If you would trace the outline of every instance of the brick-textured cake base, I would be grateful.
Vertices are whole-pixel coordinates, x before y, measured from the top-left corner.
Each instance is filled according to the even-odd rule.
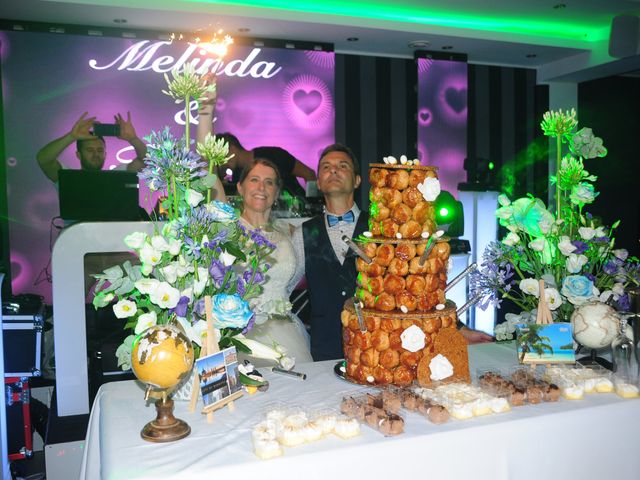
[[[360,310],[366,331],[361,331],[352,299],[345,303],[341,316],[343,328],[343,344],[346,363],[346,375],[348,379],[361,384],[380,385],[392,384],[402,386],[409,385],[416,379],[421,386],[426,386],[432,383],[429,365],[432,358],[439,354],[445,356],[454,367],[454,375],[446,380],[470,381],[466,341],[456,329],[456,305],[452,302],[447,302],[444,309],[425,312],[382,312],[364,308]],[[401,334],[414,324],[425,333],[425,347],[419,351],[411,352],[402,347]]]

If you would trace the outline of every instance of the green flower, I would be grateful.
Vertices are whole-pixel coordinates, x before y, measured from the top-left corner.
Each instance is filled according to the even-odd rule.
[[[229,155],[229,147],[225,140],[222,138],[217,139],[215,135],[207,134],[204,143],[198,143],[196,147],[196,152],[211,165],[220,166],[225,164],[234,156],[233,154]]]
[[[558,112],[549,111],[544,114],[542,123],[540,124],[545,136],[553,136],[555,137],[568,135],[577,125],[576,112],[574,108],[569,111],[563,112],[561,108]]]
[[[500,219],[500,224],[508,228],[515,227],[519,230],[527,233],[533,237],[539,237],[548,232],[542,231],[548,229],[544,227],[552,225],[555,220],[553,216],[546,208],[543,202],[539,199],[524,197],[515,201],[509,206],[498,209],[497,214]],[[507,210],[509,215],[500,216],[502,210]]]
[[[583,128],[572,136],[569,146],[571,151],[575,154],[580,156],[586,159],[590,159],[598,157],[603,157],[607,155],[607,150],[603,145],[602,139],[593,135],[592,129],[588,128]]]
[[[209,96],[215,96],[216,88],[215,82],[210,84],[200,75],[196,71],[195,67],[190,64],[186,64],[180,69],[173,69],[171,72],[173,79],[171,81],[166,73],[164,75],[169,90],[162,90],[163,93],[173,98],[176,103],[182,103],[187,97],[198,99],[204,98],[205,94]]]
[[[569,198],[573,204],[581,206],[592,203],[598,194],[599,193],[594,191],[594,187],[592,184],[581,182],[573,187]]]

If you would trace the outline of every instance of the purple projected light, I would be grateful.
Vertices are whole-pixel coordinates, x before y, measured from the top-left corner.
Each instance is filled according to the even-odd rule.
[[[428,59],[418,59],[418,153],[422,164],[435,166],[439,168],[438,174],[442,188],[457,196],[457,185],[465,180],[466,176],[462,166],[466,155],[467,95],[467,65],[463,62]]]
[[[51,302],[51,285],[45,282],[36,285],[36,279],[50,261],[49,236],[51,219],[58,215],[57,188],[40,171],[35,160],[37,151],[49,142],[68,133],[84,111],[104,123],[114,123],[114,114],[130,112],[138,137],[142,138],[169,125],[175,134],[182,134],[185,120],[182,104],[178,105],[160,91],[167,88],[163,74],[189,61],[204,71],[215,71],[218,81],[217,122],[213,125],[216,132],[229,131],[237,136],[247,149],[262,146],[280,146],[313,169],[317,166],[317,150],[334,142],[334,53],[233,45],[222,63],[188,43],[11,31],[0,33],[2,69],[6,158],[11,160],[6,174],[9,187],[8,201],[10,254],[15,267],[12,283],[14,293],[36,292]],[[121,168],[134,157],[129,143],[113,137],[106,137],[107,158],[105,168]],[[60,162],[67,168],[80,168],[73,144],[60,155]],[[141,204],[148,209],[152,207],[147,189],[141,188]],[[191,106],[192,125],[198,123],[195,101]],[[23,119],[37,119],[37,129],[32,122]]]

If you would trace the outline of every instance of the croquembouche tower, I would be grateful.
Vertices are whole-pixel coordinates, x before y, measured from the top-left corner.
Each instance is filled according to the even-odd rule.
[[[356,296],[345,303],[341,316],[347,378],[360,384],[381,385],[391,384],[406,386],[417,380],[420,385],[428,385],[440,379],[470,381],[466,341],[457,329],[456,305],[445,298],[450,249],[447,237],[436,226],[434,202],[441,190],[436,167],[421,166],[417,160],[407,160],[404,156],[398,161],[392,157],[385,157],[385,163],[369,165],[370,192],[369,231],[355,240],[361,252],[356,264],[358,272]]]

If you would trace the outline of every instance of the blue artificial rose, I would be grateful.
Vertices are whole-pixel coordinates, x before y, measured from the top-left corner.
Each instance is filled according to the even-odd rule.
[[[219,294],[212,297],[213,314],[215,318],[215,322],[214,326],[219,329],[226,328],[244,328],[254,314],[250,309],[249,304],[240,297],[236,295],[223,294]]]
[[[569,301],[571,303],[575,305],[581,305],[595,296],[600,294],[598,290],[590,279],[582,275],[572,275],[566,277],[563,282],[561,292]]]
[[[214,200],[205,206],[206,210],[210,213],[215,221],[228,223],[236,220],[237,216],[236,212],[232,206],[226,203]]]

